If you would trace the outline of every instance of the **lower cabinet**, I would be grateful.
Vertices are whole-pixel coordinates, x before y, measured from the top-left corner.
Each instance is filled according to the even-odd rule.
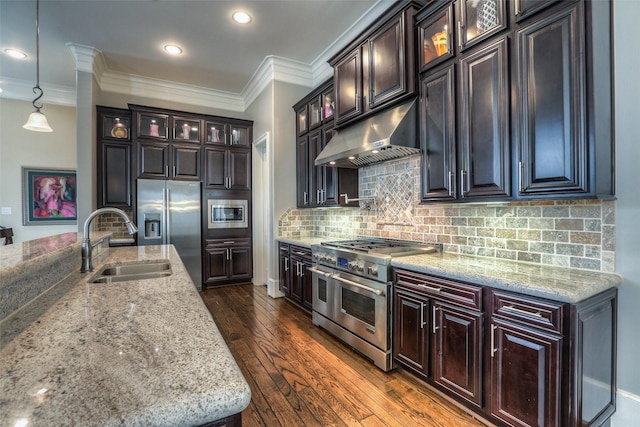
[[[280,243],[279,249],[280,269],[280,289],[285,295],[287,299],[304,308],[310,311],[312,308],[312,274],[308,270],[312,265],[311,250],[308,248],[284,243]]]
[[[394,359],[398,364],[499,426],[599,426],[606,422],[615,410],[616,375],[615,371],[617,290],[613,288],[574,305],[403,270],[396,270],[394,288]]]
[[[397,270],[395,275],[394,359],[427,381],[434,382],[457,396],[474,405],[480,406],[482,401],[482,340],[483,334],[482,291],[481,287]]]
[[[228,284],[244,282],[252,280],[252,250],[250,239],[214,239],[205,241],[204,252],[204,286],[208,287],[223,284]]]

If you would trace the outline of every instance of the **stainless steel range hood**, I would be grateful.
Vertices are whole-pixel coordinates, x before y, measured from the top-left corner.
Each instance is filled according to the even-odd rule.
[[[347,168],[354,168],[419,153],[417,127],[417,100],[413,100],[374,115],[362,121],[341,129],[337,132],[315,160],[315,166],[326,165]]]

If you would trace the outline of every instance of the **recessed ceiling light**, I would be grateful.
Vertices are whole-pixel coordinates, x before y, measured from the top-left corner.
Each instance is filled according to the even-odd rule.
[[[165,45],[164,48],[164,50],[168,53],[172,55],[178,55],[182,54],[183,50],[179,46],[175,45]]]
[[[232,14],[232,19],[236,22],[242,24],[246,24],[250,22],[251,21],[251,17],[247,12],[241,11],[237,11]]]
[[[23,59],[27,58],[27,55],[23,52],[15,49],[11,49],[9,48],[4,50],[5,53],[11,57],[17,59]]]

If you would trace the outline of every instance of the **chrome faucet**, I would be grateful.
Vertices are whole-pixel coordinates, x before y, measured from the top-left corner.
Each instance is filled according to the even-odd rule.
[[[83,230],[83,238],[81,248],[82,261],[81,272],[83,273],[93,271],[92,258],[92,251],[91,242],[89,236],[89,227],[92,220],[97,216],[103,213],[114,213],[120,215],[123,219],[130,235],[137,233],[138,229],[128,216],[120,209],[107,207],[105,208],[98,209],[91,213],[84,223]]]

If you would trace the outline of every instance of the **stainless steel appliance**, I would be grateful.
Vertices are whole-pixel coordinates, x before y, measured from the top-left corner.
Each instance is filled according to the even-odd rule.
[[[393,366],[391,348],[392,289],[390,264],[393,257],[440,251],[442,245],[384,239],[360,239],[346,241],[328,242],[311,246],[314,265],[311,269],[313,277],[312,281],[313,303],[312,321],[316,325],[322,327],[372,360],[376,366],[385,371],[391,370]]]
[[[139,228],[138,239],[138,245],[173,244],[181,258],[188,272],[197,288],[202,289],[201,246],[201,191],[199,182],[160,180],[137,179],[137,224]]]
[[[248,228],[248,221],[247,217],[248,213],[248,200],[235,200],[209,199],[207,202],[208,229],[223,228]]]

